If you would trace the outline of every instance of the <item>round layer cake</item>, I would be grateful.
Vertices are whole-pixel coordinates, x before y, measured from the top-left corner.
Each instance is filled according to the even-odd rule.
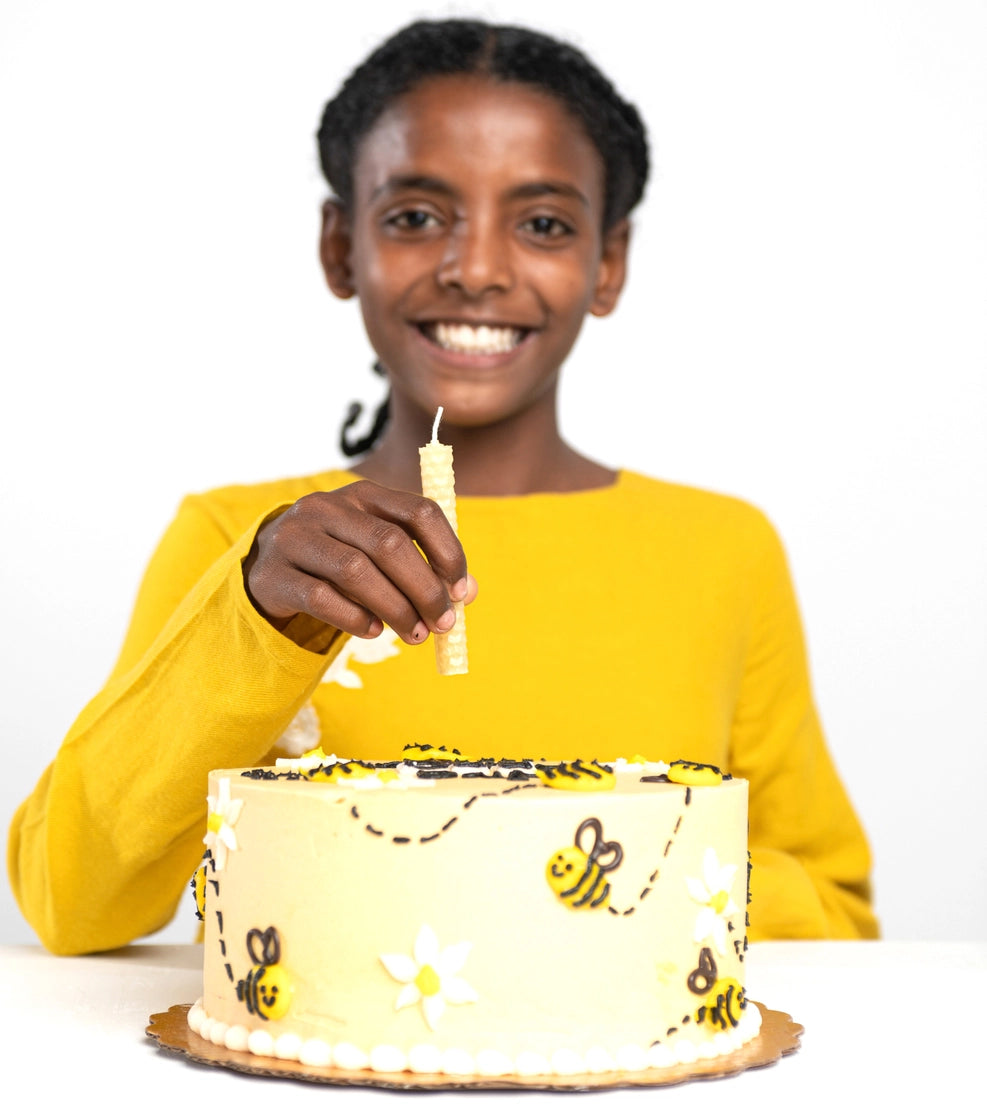
[[[188,1015],[198,1034],[222,1046],[321,1066],[482,1076],[567,1074],[655,1068],[727,1053],[757,1034],[760,1017],[744,990],[748,882],[747,783],[692,763],[471,761],[454,752],[409,748],[400,762],[346,762],[319,753],[275,768],[217,771],[210,775],[207,851],[196,880],[199,910],[205,921],[204,993]]]

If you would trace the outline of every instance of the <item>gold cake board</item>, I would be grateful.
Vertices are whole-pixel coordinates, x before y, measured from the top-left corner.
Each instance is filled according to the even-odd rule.
[[[309,1067],[296,1062],[232,1051],[203,1039],[190,1029],[187,1022],[188,1004],[172,1006],[167,1012],[152,1014],[146,1033],[164,1049],[180,1053],[193,1062],[251,1074],[335,1085],[407,1090],[453,1090],[472,1089],[584,1091],[671,1085],[693,1080],[721,1078],[769,1065],[798,1050],[804,1028],[785,1013],[770,1010],[757,1002],[752,1002],[761,1012],[762,1023],[759,1035],[735,1051],[711,1060],[634,1072],[621,1071],[565,1076],[500,1077],[456,1076],[441,1074],[386,1073],[369,1070],[347,1070],[331,1067]]]

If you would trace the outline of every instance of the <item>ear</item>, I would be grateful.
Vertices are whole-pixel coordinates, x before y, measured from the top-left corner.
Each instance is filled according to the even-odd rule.
[[[616,306],[626,278],[630,231],[630,222],[626,219],[620,221],[605,233],[594,295],[588,311],[595,316],[602,317],[611,313]]]
[[[340,202],[331,199],[324,202],[322,209],[322,228],[319,247],[320,259],[328,286],[337,297],[345,299],[353,297],[356,292],[350,265],[351,238],[347,213]]]

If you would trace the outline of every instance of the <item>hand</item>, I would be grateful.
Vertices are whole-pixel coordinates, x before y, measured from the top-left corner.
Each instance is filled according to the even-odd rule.
[[[432,632],[446,632],[455,624],[452,602],[475,599],[476,583],[468,574],[463,549],[439,506],[429,499],[362,480],[336,490],[306,495],[260,529],[244,566],[244,584],[254,607],[275,627],[281,631],[296,615],[305,614],[332,627],[366,639],[378,636],[386,623],[408,644],[420,644]]]

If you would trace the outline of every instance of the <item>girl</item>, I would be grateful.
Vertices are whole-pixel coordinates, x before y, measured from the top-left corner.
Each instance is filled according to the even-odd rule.
[[[353,469],[187,498],[150,563],[119,660],[107,686],[84,711],[11,828],[9,858],[12,881],[25,914],[49,949],[67,953],[114,948],[167,923],[201,854],[207,772],[214,768],[265,764],[316,745],[345,757],[395,758],[407,743],[443,745],[482,755],[553,759],[629,755],[710,762],[750,781],[751,937],[874,936],[867,844],[827,752],[812,701],[798,612],[781,546],[764,516],[742,502],[605,468],[564,442],[555,419],[559,373],[587,314],[608,315],[624,287],[631,212],[643,194],[649,164],[639,115],[581,53],[539,33],[466,21],[412,24],[375,51],[327,106],[319,136],[322,165],[334,195],[324,205],[320,254],[328,285],[338,298],[356,297],[389,388],[388,400]],[[454,445],[462,545],[434,503],[419,496],[418,447],[427,442],[438,406],[444,407],[442,439]],[[454,603],[475,601],[469,610],[470,672],[455,678],[438,677],[427,640],[455,623]]]

